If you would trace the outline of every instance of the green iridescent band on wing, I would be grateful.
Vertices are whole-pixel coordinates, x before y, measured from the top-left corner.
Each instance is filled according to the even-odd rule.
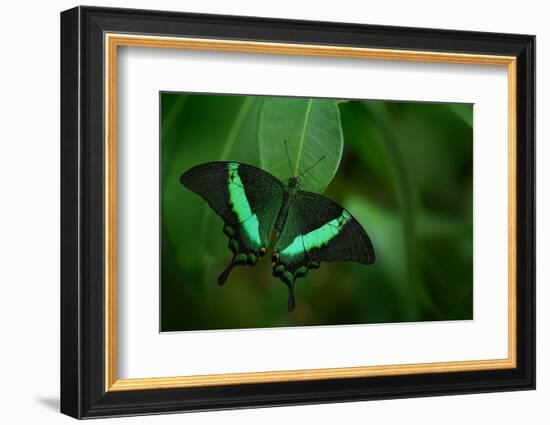
[[[239,220],[242,228],[249,241],[253,243],[256,249],[261,246],[261,240],[259,230],[259,222],[256,214],[253,214],[251,209],[244,188],[244,186],[238,173],[239,163],[228,163],[228,181],[229,199],[232,205],[232,208]]]
[[[302,255],[305,251],[309,251],[315,248],[319,248],[326,244],[340,233],[344,225],[348,223],[351,220],[351,216],[344,210],[340,216],[328,222],[322,226],[304,235],[300,235],[296,236],[292,243],[280,252],[281,257],[294,257]]]

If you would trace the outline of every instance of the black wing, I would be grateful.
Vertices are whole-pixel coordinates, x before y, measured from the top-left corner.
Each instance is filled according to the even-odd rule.
[[[295,279],[306,275],[310,269],[315,269],[319,267],[321,262],[336,261],[351,261],[367,265],[375,262],[375,254],[373,246],[367,233],[353,216],[346,210],[335,202],[321,195],[299,190],[290,206],[287,219],[274,248],[274,257],[273,274],[281,279],[289,288],[289,310],[293,309],[295,305],[293,291]]]
[[[236,265],[254,265],[265,253],[270,241],[275,222],[283,201],[284,191],[284,185],[274,176],[254,166],[233,162],[211,162],[196,166],[183,174],[180,179],[181,183],[186,187],[201,196],[208,204],[223,220],[225,224],[223,231],[229,238],[229,247],[233,254],[233,258],[228,266],[218,279],[218,283],[222,285],[227,279],[232,268]]]

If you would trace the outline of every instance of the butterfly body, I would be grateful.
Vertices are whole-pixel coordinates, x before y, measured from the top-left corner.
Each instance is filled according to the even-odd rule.
[[[306,276],[310,270],[319,268],[322,261],[352,261],[364,264],[372,264],[375,258],[371,241],[361,225],[343,207],[321,195],[300,190],[300,181],[298,177],[291,177],[286,186],[274,176],[259,168],[250,165],[234,162],[210,162],[193,167],[182,175],[180,181],[186,187],[201,196],[225,223],[223,231],[229,239],[228,246],[234,256],[217,280],[220,285],[224,284],[235,266],[254,266],[266,253],[268,247],[273,246],[272,253],[273,275],[285,283],[289,290],[288,309],[293,310],[295,306],[294,287],[296,279]]]
[[[283,228],[289,212],[290,206],[293,201],[298,190],[298,179],[294,177],[289,179],[288,186],[284,188],[283,202],[280,210],[278,214],[274,229],[276,237],[280,234]]]

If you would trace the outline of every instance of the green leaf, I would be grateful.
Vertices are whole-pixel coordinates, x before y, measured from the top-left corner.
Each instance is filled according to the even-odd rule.
[[[301,183],[301,189],[314,192],[322,193],[332,180],[338,168],[341,159],[343,148],[343,135],[341,125],[340,114],[337,104],[334,100],[287,98],[264,98],[258,122],[258,137],[261,167],[279,178],[285,183],[292,174],[297,175],[310,169],[305,175]],[[290,165],[283,141],[287,141],[290,159]],[[323,156],[323,160],[315,165]]]

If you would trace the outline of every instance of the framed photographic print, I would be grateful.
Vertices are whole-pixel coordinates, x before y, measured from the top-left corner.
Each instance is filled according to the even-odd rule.
[[[61,13],[61,161],[62,165],[61,412],[79,418],[529,389],[535,386],[534,80],[535,36],[86,7],[78,7]]]

